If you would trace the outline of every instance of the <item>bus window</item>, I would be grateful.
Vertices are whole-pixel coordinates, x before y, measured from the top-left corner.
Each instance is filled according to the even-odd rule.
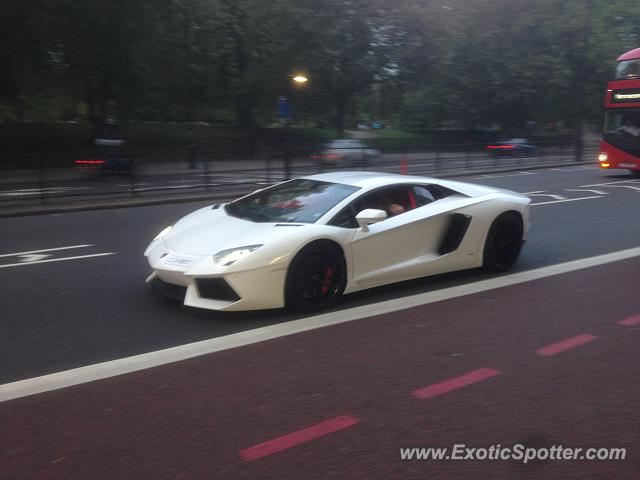
[[[619,61],[616,70],[615,80],[634,79],[640,78],[640,59],[632,59],[634,60]]]

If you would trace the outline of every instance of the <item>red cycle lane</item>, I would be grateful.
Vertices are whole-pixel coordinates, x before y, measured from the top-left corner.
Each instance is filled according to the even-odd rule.
[[[121,376],[0,403],[0,478],[38,479],[103,478],[242,478],[349,478],[598,478],[635,479],[640,475],[640,341],[639,258],[627,260],[281,338]],[[627,459],[615,461],[534,461],[526,464],[512,460],[400,460],[400,448],[465,446],[474,448],[509,447],[519,443],[531,448],[572,447],[626,447]]]

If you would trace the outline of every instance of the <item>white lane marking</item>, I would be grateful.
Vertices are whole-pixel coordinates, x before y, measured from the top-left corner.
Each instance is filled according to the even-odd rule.
[[[603,185],[604,188],[626,188],[631,189],[636,191],[640,191],[640,187],[633,186],[629,185]]]
[[[569,172],[587,170],[596,170],[600,168],[597,166],[583,166],[581,167],[573,167],[557,168],[553,168],[550,170]]]
[[[559,195],[550,194],[546,193],[531,193],[527,195],[530,196],[537,196],[548,197],[552,198],[556,200],[565,200],[567,197]]]
[[[430,167],[436,165],[436,164],[432,162],[433,163],[410,163],[409,165],[412,167]],[[391,165],[394,167],[396,167],[396,165]]]
[[[159,190],[174,190],[192,188],[199,188],[213,185],[212,184],[206,185],[208,184],[200,183],[199,184],[179,185],[158,185],[150,187],[144,188],[136,188],[135,191],[137,192],[141,192]],[[241,183],[246,181],[241,179],[236,183]]]
[[[558,264],[467,284],[351,308],[259,328],[225,336],[115,360],[0,385],[0,402],[130,373],[213,353],[304,332],[433,303],[523,283],[640,256],[640,247],[629,249]]]
[[[522,192],[523,195],[528,195],[544,193],[546,191],[534,191],[530,192]]]
[[[593,189],[566,189],[566,191],[575,192],[589,192],[594,193],[600,195],[606,195],[609,193],[604,191]]]
[[[4,254],[0,254],[0,258],[5,257],[26,255],[39,253],[73,249],[90,247],[94,244],[81,244],[83,245],[78,245],[59,247],[55,248],[35,250]]]
[[[621,180],[619,181],[615,181],[602,183],[585,185],[580,186],[580,188],[593,187],[604,187],[622,183],[640,183],[640,180]]]
[[[39,264],[44,263],[64,261],[74,260],[88,258],[106,256],[113,255],[117,252],[106,252],[104,253],[92,254],[88,255],[69,257],[58,258],[36,261],[25,263],[17,263],[2,265],[0,265],[0,268],[5,268],[21,266]]]
[[[22,258],[21,262],[26,263],[30,263],[40,261],[51,256],[53,254],[23,254],[25,255],[21,255],[18,257]]]
[[[45,187],[47,188],[42,188],[20,189],[4,191],[0,192],[0,196],[23,196],[41,194],[49,194],[62,193],[70,191],[83,190],[88,190],[90,187]]]
[[[501,174],[492,175],[490,174],[482,175],[477,177],[473,177],[473,179],[481,179],[496,178],[509,177],[527,175],[534,175],[537,173],[526,171],[520,171],[515,173]]]
[[[569,202],[592,199],[605,198],[601,196],[590,196],[588,197],[572,198],[570,199],[556,200],[544,202],[532,203],[529,205],[532,206],[545,205],[552,204],[568,202]]]

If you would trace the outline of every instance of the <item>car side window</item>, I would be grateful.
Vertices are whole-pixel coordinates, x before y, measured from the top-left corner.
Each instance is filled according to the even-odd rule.
[[[357,228],[358,226],[355,216],[360,212],[366,209],[379,209],[387,212],[388,217],[399,215],[415,207],[415,202],[414,195],[410,186],[401,185],[382,188],[366,194],[352,202],[349,206],[345,208],[328,223],[331,225],[346,228]]]
[[[420,185],[414,186],[412,188],[414,196],[415,208],[423,206],[428,204],[436,200],[436,196],[425,186]]]
[[[358,224],[355,218],[356,214],[354,211],[353,204],[351,204],[346,207],[331,220],[328,225],[344,228],[357,228]]]
[[[409,185],[396,185],[379,189],[364,196],[354,202],[354,207],[357,212],[367,209],[379,209],[387,212],[388,217],[399,215],[415,207],[413,204],[411,189]]]
[[[428,185],[426,188],[429,190],[436,200],[438,200],[458,193],[446,187],[439,185]]]

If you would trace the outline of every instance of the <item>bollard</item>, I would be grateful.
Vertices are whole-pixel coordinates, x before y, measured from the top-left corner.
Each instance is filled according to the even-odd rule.
[[[408,173],[408,161],[406,153],[402,153],[401,155],[400,164],[400,174],[405,175],[409,174]]]

